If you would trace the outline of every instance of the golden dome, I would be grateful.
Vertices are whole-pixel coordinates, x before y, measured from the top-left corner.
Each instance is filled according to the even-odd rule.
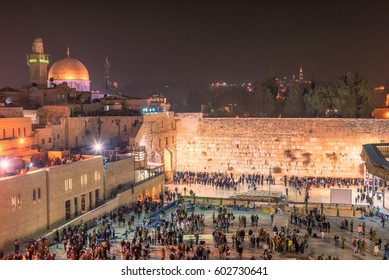
[[[55,62],[51,67],[48,74],[48,79],[59,80],[80,80],[89,81],[89,74],[87,68],[79,60],[72,58],[68,56],[68,57],[62,59]]]

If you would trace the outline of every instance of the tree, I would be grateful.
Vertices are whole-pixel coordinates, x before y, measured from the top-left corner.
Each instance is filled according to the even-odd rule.
[[[304,103],[303,96],[304,90],[300,85],[300,84],[296,82],[292,82],[288,87],[287,90],[284,107],[283,108],[283,112],[282,116],[285,117],[300,117],[304,116]]]
[[[195,88],[196,89],[191,90],[187,98],[186,107],[186,111],[189,112],[200,112],[201,110],[201,105],[206,104],[207,104],[206,97],[205,99],[204,95],[199,89]]]
[[[333,99],[334,97],[332,91],[329,90],[329,86],[327,85],[320,85],[315,88],[315,90],[311,90],[306,96],[305,101],[306,101],[305,106],[307,115],[313,115],[316,117],[325,117],[326,113],[329,109],[333,110]]]
[[[261,83],[261,84],[257,89],[254,98],[254,102],[256,105],[259,116],[263,116],[268,117],[274,116],[274,114],[276,106],[276,98],[278,90],[277,82],[276,82],[275,78],[270,78]]]
[[[374,107],[374,94],[373,87],[368,82],[366,78],[357,73],[350,72],[343,76],[338,78],[329,84],[318,86],[314,90],[309,92],[308,96],[304,99],[306,107],[306,115],[310,115],[314,111],[317,117],[343,117],[347,118],[366,117],[370,117],[372,111]]]

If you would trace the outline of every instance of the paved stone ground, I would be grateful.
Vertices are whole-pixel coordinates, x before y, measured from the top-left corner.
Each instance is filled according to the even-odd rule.
[[[325,234],[324,240],[320,238],[320,233],[315,230],[319,238],[309,238],[308,247],[303,255],[299,255],[292,253],[287,253],[284,257],[277,253],[273,253],[273,259],[304,259],[311,258],[315,259],[320,255],[324,254],[324,259],[330,255],[343,260],[359,260],[363,259],[378,260],[383,258],[383,246],[378,256],[373,256],[373,245],[367,236],[361,238],[367,242],[367,252],[366,256],[352,253],[352,242],[354,238],[359,239],[356,229],[359,223],[366,222],[366,232],[373,228],[382,239],[384,245],[389,239],[389,232],[387,228],[382,228],[380,221],[377,217],[369,217],[362,219],[354,219],[354,233],[339,228],[343,218],[339,217],[326,217],[331,224],[331,232]],[[205,246],[209,246],[212,252],[211,259],[219,259],[219,253],[213,244],[212,237],[213,226],[211,221],[213,212],[217,213],[217,209],[205,210],[201,210],[196,206],[196,213],[204,213],[206,217],[206,227],[200,234],[200,240],[205,240]],[[264,228],[269,232],[273,232],[269,215],[263,213],[259,210],[250,209],[247,211],[231,210],[237,218],[240,215],[246,215],[248,222],[246,229],[246,234],[250,228],[250,218],[251,214],[259,214],[259,226]],[[186,188],[191,189],[199,196],[229,197],[234,191],[217,190],[211,187],[194,185]],[[250,259],[253,255],[255,259],[260,259],[263,252],[261,241],[260,248],[252,248],[246,238],[244,242],[244,246],[243,259]],[[113,247],[111,253],[120,259],[119,245],[122,235],[125,231],[125,227],[119,227],[118,223],[114,223],[114,227],[118,238],[113,241]],[[227,235],[228,244],[231,249],[231,254],[227,257],[230,259],[238,259],[238,255],[232,247],[231,237],[238,227],[236,221]],[[278,225],[279,229],[289,218],[290,213],[278,213],[274,219],[274,223],[283,223]],[[334,236],[336,234],[343,235],[346,239],[344,250],[339,247],[335,247]],[[60,244],[58,250],[55,245],[49,249],[57,254],[57,259],[66,259],[66,255],[63,249],[63,244]],[[158,245],[156,246],[151,246],[150,255],[151,259],[160,259],[160,251],[163,246]],[[327,190],[322,190],[318,189],[312,198],[325,200]],[[183,192],[184,186],[172,185],[168,187],[173,190],[177,187],[179,192]],[[195,240],[194,235],[184,235],[184,242],[189,242],[190,239]],[[276,188],[282,191],[283,186],[279,185],[271,186],[273,192]],[[298,201],[303,199],[294,193],[294,190],[290,190],[290,196],[296,195]],[[245,190],[245,186],[240,186],[237,192],[241,192]],[[139,222],[143,219],[144,215],[141,215]],[[256,230],[252,227],[255,235]],[[165,214],[169,217],[169,212]],[[262,188],[267,188],[267,185]],[[169,256],[167,251],[166,256]]]

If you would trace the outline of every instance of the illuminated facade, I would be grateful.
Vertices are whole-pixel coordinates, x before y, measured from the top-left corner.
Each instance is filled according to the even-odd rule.
[[[44,53],[43,42],[41,38],[36,38],[32,45],[32,54],[27,54],[27,64],[29,67],[29,81],[31,84],[35,84],[39,86],[45,86],[47,79],[47,70],[49,62],[49,55]]]
[[[51,67],[48,74],[47,87],[52,88],[62,83],[66,82],[69,87],[75,89],[79,92],[90,92],[90,85],[89,74],[87,69],[82,62],[74,58],[70,57],[69,47],[67,50],[67,56],[64,58],[55,62]]]

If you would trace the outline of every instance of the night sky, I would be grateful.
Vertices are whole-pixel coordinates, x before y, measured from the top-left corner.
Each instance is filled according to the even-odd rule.
[[[0,34],[1,38],[0,67],[0,86],[20,87],[28,83],[28,69],[26,63],[26,54],[31,52],[31,45],[35,37],[42,37],[46,53],[51,54],[51,63],[65,56],[66,47],[70,46],[71,56],[80,59],[88,68],[93,87],[103,82],[105,56],[109,56],[111,63],[111,77],[121,85],[140,80],[153,80],[178,82],[193,84],[216,81],[237,82],[263,80],[271,75],[284,76],[298,75],[299,65],[303,66],[305,76],[308,80],[314,76],[315,81],[329,81],[349,71],[358,71],[366,75],[373,85],[389,82],[389,1],[330,1],[273,1],[215,1],[184,0],[178,1],[118,1],[112,0],[72,1],[0,1]]]

